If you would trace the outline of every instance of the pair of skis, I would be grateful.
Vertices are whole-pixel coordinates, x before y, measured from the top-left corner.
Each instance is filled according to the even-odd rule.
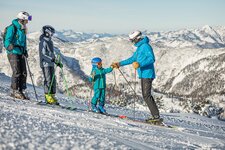
[[[139,120],[131,118],[125,115],[118,115],[106,113],[102,114],[104,113],[97,113],[98,114],[104,115],[107,116],[121,119],[126,120],[133,122],[145,124],[149,125],[153,125],[158,126],[170,128],[176,128],[176,126],[169,125],[164,122],[163,123],[163,119],[158,120],[154,120],[151,122],[147,122],[144,120]],[[92,113],[96,113],[97,112],[94,112]]]

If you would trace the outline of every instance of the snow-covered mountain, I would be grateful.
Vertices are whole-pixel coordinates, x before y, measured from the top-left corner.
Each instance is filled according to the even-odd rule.
[[[90,40],[92,40],[105,37],[113,37],[114,35],[106,33],[98,34],[100,33],[89,33],[79,32],[75,32],[72,30],[64,30],[60,31],[56,31],[56,33],[54,35],[55,38],[58,38],[64,42],[80,42]],[[34,33],[30,33],[29,36],[30,39],[35,39],[39,38],[40,32],[32,32]]]
[[[32,85],[29,84],[27,92],[31,99],[30,101],[26,100],[19,100],[11,98],[8,94],[10,87],[10,78],[2,73],[0,73],[0,149],[4,150],[13,149],[82,149],[86,150],[93,149],[115,149],[128,150],[133,149],[138,150],[161,149],[225,149],[225,123],[216,119],[212,119],[194,114],[188,113],[162,113],[161,116],[167,125],[172,125],[174,128],[169,128],[151,125],[141,122],[140,121],[146,119],[149,115],[149,112],[142,109],[136,110],[136,115],[134,117],[132,108],[117,107],[108,104],[105,106],[108,113],[116,115],[120,115],[129,117],[138,121],[133,121],[129,119],[120,119],[119,117],[115,117],[103,115],[86,111],[87,107],[86,103],[83,101],[74,97],[65,97],[65,95],[57,94],[60,104],[75,107],[78,109],[73,111],[54,106],[45,106],[37,105],[36,103]],[[39,100],[43,99],[43,89],[40,87],[36,87]]]
[[[218,48],[225,47],[225,43],[224,38],[225,36],[224,31],[224,27],[219,27],[215,28],[215,29],[207,25],[199,29],[190,29],[192,30],[184,29],[176,31],[162,32],[156,32],[150,33],[152,32],[146,32],[147,36],[148,34],[151,39],[153,43],[159,47],[163,47],[168,48],[168,47],[173,48],[186,48],[190,47],[194,48],[213,49]]]
[[[155,96],[164,102],[165,108],[167,103],[171,103],[171,97],[180,101],[179,104],[186,108],[178,110],[188,112],[192,109],[190,105],[201,105],[202,108],[207,104],[212,103],[220,107],[224,107],[225,100],[224,95],[225,78],[224,73],[225,63],[224,59],[225,55],[225,27],[215,27],[205,26],[199,29],[185,29],[176,31],[164,32],[153,32],[145,31],[143,34],[149,37],[155,53],[156,59],[155,65],[157,77],[154,83]],[[121,60],[127,58],[132,55],[134,49],[131,44],[127,39],[127,35],[93,34],[82,33],[66,30],[57,32],[53,39],[56,49],[64,63],[64,73],[72,94],[82,98],[86,98],[90,97],[90,89],[87,85],[86,79],[91,71],[90,59],[97,56],[103,58],[103,67],[109,67],[112,62]],[[116,83],[116,88],[108,91],[108,101],[123,101],[127,102],[133,95],[119,71],[115,70],[115,77],[113,72],[107,76],[107,83],[112,86]],[[29,64],[34,75],[35,85],[42,85],[43,76],[39,65],[38,46],[39,32],[28,34]],[[11,76],[11,70],[4,51],[0,55],[1,62],[0,65],[0,71],[5,73]],[[129,81],[133,81],[132,86],[135,80],[134,75],[134,69],[130,66],[120,68]],[[65,90],[65,86],[60,69],[56,68],[59,91]],[[141,95],[140,84],[137,84],[137,94]],[[139,103],[143,104],[141,98]],[[203,103],[198,104],[199,101]]]

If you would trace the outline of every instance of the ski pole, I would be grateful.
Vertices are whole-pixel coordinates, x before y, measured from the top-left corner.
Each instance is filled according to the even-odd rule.
[[[88,111],[91,111],[91,100],[93,89],[92,90],[93,86],[93,82],[92,84],[91,90],[90,94],[90,97],[88,101]]]
[[[49,96],[50,94],[50,93],[52,89],[53,84],[55,77],[55,73],[56,69],[55,69],[53,74],[52,79],[48,93]],[[59,54],[57,58],[57,64],[59,60]]]
[[[115,87],[117,86],[116,77],[115,70],[113,71],[114,81],[114,85],[110,87],[109,92],[108,96],[109,95],[108,103],[110,103],[111,95],[114,91]]]
[[[133,89],[133,87],[130,85],[129,81],[127,79],[119,68],[118,69],[121,74],[124,78],[125,79],[129,86],[132,90],[134,92],[136,98],[137,98],[137,94],[136,94],[136,91]],[[134,107],[134,119],[135,119],[135,107]],[[134,103],[135,103],[135,99],[134,99]],[[135,106],[135,105],[134,106]]]
[[[135,77],[133,78],[135,78],[134,83],[134,89],[136,93],[136,78],[137,74],[136,73],[136,69],[134,69],[135,73]],[[136,104],[136,100],[134,98],[134,117],[135,119],[135,114]]]
[[[65,85],[67,94],[69,97],[72,95],[69,91],[68,87],[68,83],[64,74],[63,69],[62,67],[61,70],[60,69],[63,79],[64,87]],[[59,63],[60,61],[60,57],[59,53],[57,57],[58,61]]]
[[[63,81],[65,88],[66,86],[67,95],[70,97],[72,94],[69,92],[68,85],[66,78],[63,72],[63,68],[61,68],[61,73],[63,77]]]
[[[25,61],[27,65],[28,70],[32,83],[33,88],[35,93],[36,100],[38,101],[38,98],[34,84],[32,76],[34,75],[32,74],[28,63],[28,62],[27,58],[23,55],[23,56],[25,59]]]
[[[94,83],[94,79],[95,73],[91,73],[92,79],[92,83],[91,88],[90,97],[88,101],[88,111],[91,111],[91,100],[93,89]]]
[[[135,91],[132,86],[131,86],[129,82],[120,69],[118,67],[118,71],[119,70],[121,74],[124,78],[134,93],[136,95],[137,95]]]

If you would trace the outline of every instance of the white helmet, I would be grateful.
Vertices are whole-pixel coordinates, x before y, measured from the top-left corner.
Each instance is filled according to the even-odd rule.
[[[141,31],[136,30],[136,31],[133,32],[129,34],[129,40],[132,42],[136,41],[142,38],[142,34]]]
[[[30,14],[24,11],[22,11],[17,14],[17,18],[23,20],[27,20],[31,21],[32,20],[32,16],[30,15],[28,15]]]

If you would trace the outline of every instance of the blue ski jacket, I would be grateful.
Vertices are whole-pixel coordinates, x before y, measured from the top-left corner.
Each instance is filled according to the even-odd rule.
[[[91,77],[89,77],[89,81],[93,83],[94,89],[95,91],[95,89],[106,88],[106,74],[112,72],[113,69],[110,67],[105,69],[103,68],[99,68],[95,67],[97,68],[93,68],[91,73]]]
[[[155,71],[154,66],[155,58],[152,47],[150,46],[148,37],[145,36],[142,40],[135,44],[135,45],[137,48],[136,50],[131,57],[127,59],[120,62],[119,61],[120,66],[123,66],[131,64],[134,62],[138,62],[140,66],[138,69],[137,68],[139,78],[150,78],[154,79],[156,75],[155,76]]]
[[[22,25],[20,23],[19,25],[18,19],[14,19],[12,22],[12,26],[11,24],[8,28],[7,26],[7,31],[5,37],[4,45],[6,49],[7,50],[7,54],[14,54],[21,55],[27,53],[26,38],[26,33],[25,29],[22,29]],[[13,49],[12,50],[8,50],[7,48],[8,48],[11,43],[13,45]],[[16,30],[15,28],[16,26]]]

